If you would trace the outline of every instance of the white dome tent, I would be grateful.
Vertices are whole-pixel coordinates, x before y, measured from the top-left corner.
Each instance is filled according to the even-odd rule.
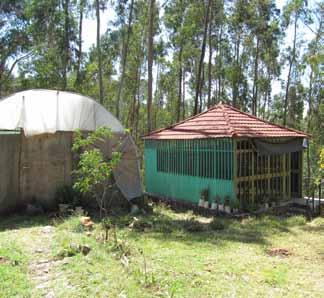
[[[104,145],[104,152],[108,157],[111,153],[112,149],[118,140],[121,140],[122,159],[114,172],[116,183],[124,196],[129,200],[142,196],[138,155],[136,146],[132,138],[126,133],[124,128],[118,120],[100,104],[88,97],[69,92],[52,90],[30,90],[16,93],[0,101],[0,213],[27,203],[34,199],[42,200],[44,204],[49,206],[54,204],[55,190],[62,185],[71,184],[71,174],[74,164],[71,151],[73,131],[77,129],[88,132],[103,126],[111,129],[114,137]]]

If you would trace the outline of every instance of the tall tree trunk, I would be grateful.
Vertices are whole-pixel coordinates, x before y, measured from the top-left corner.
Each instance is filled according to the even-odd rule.
[[[99,101],[102,105],[103,103],[103,93],[104,93],[103,89],[102,70],[102,58],[101,53],[100,34],[100,4],[99,0],[95,0],[96,8],[97,29],[97,38],[96,42],[98,59],[98,65],[99,85]]]
[[[201,77],[203,64],[205,53],[207,34],[207,32],[209,20],[209,14],[211,2],[211,0],[208,0],[207,4],[207,8],[205,9],[204,26],[203,38],[201,52],[196,81],[196,90],[194,106],[193,114],[195,115],[198,113],[199,107],[198,108],[199,100],[199,95],[201,95],[201,84],[202,86]]]
[[[222,94],[222,66],[223,68],[222,61],[222,54],[223,56],[222,49],[222,36],[223,28],[221,25],[219,32],[218,42],[218,46],[219,50],[218,49],[219,55],[218,72],[218,90],[217,103],[221,100]]]
[[[232,89],[233,87],[232,94],[232,100],[233,106],[237,107],[238,105],[239,88],[238,83],[239,85],[239,80],[238,73],[240,70],[240,63],[239,59],[240,53],[240,40],[241,33],[239,30],[236,34],[235,51],[235,72],[237,72],[234,77],[234,79],[232,83],[233,84]]]
[[[82,59],[82,32],[83,18],[84,4],[84,0],[80,0],[79,9],[80,9],[79,14],[79,25],[78,44],[77,63],[76,76],[75,87],[79,87],[81,83],[81,78],[80,71]]]
[[[156,86],[154,94],[154,104],[155,108],[153,111],[154,118],[153,122],[153,126],[154,128],[157,127],[157,118],[159,106],[159,87],[160,75],[161,69],[161,65],[158,61],[157,63],[156,70],[157,68],[156,75]]]
[[[257,104],[258,94],[258,73],[259,55],[259,37],[257,37],[256,50],[255,60],[254,67],[254,77],[253,81],[252,100],[252,113],[253,115],[257,115],[257,108],[258,102]]]
[[[178,69],[178,100],[176,106],[176,122],[179,122],[180,120],[181,105],[182,99],[182,80],[183,80],[182,76],[183,72],[182,67],[182,56],[183,48],[181,43],[178,56],[179,71]]]
[[[130,36],[131,36],[132,24],[133,12],[134,0],[131,0],[127,28],[127,34],[125,43],[123,44],[122,57],[122,69],[120,81],[119,85],[118,90],[116,105],[116,117],[119,118],[120,112],[120,102],[123,85],[125,74],[127,62],[129,44]]]
[[[141,66],[139,66],[138,72],[139,70],[138,78],[137,95],[136,97],[137,99],[135,113],[135,124],[134,128],[135,134],[135,141],[137,144],[138,140],[139,122],[140,104],[140,97],[141,79]]]
[[[148,90],[147,111],[147,130],[149,133],[152,129],[152,114],[153,82],[153,43],[154,27],[153,29],[154,23],[154,16],[155,4],[155,0],[150,0],[149,8],[149,12],[148,33],[148,59],[147,57],[148,63]]]
[[[132,106],[131,110],[130,121],[131,133],[133,137],[135,136],[134,133],[136,132],[135,125],[136,108],[137,98],[137,93],[138,87],[140,83],[140,62],[139,65],[136,71],[135,82],[135,86],[134,90]]]
[[[202,74],[200,87],[199,96],[199,108],[198,112],[200,113],[202,112],[203,104],[203,94],[202,90],[204,86],[203,85],[203,84],[205,80],[205,65],[203,62],[202,69]]]
[[[185,119],[185,97],[186,91],[185,93],[186,89],[186,72],[184,67],[183,66],[182,82],[183,86],[182,87],[182,119]]]
[[[296,39],[297,27],[297,23],[298,19],[297,12],[295,12],[294,28],[293,47],[292,51],[292,55],[289,60],[289,68],[288,72],[286,88],[285,93],[284,107],[283,124],[285,126],[287,122],[287,113],[288,107],[289,91],[291,80],[291,78],[292,68],[296,58],[295,59],[296,53]]]
[[[209,49],[208,68],[208,92],[207,107],[210,108],[211,104],[212,104],[211,99],[212,79],[212,51],[213,53],[212,44],[212,26],[213,12],[211,9],[210,16],[209,26],[208,35],[208,45]]]
[[[65,90],[67,86],[67,70],[69,62],[69,15],[69,0],[65,0],[64,3],[64,44],[63,59],[63,63],[62,68],[63,66],[62,72],[63,70],[62,77],[63,75],[62,89]]]

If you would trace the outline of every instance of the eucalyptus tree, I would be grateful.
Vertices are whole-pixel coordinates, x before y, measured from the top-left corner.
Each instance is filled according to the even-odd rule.
[[[99,0],[95,0],[94,6],[95,4],[96,18],[97,25],[96,36],[96,45],[97,51],[98,67],[98,71],[99,91],[99,100],[102,105],[103,103],[103,99],[104,95],[102,73],[102,58],[101,54],[100,33],[100,11],[105,8],[104,3]]]
[[[173,60],[178,69],[178,73],[177,84],[178,90],[177,101],[175,109],[175,118],[178,123],[180,121],[181,113],[181,106],[183,98],[183,80],[185,79],[183,75],[183,56],[184,48],[186,41],[186,28],[184,28],[184,22],[186,15],[186,10],[190,1],[182,0],[176,0],[178,1],[169,2],[165,8],[164,19],[164,24],[166,28],[169,32],[169,43],[174,55]]]
[[[77,4],[77,10],[79,15],[78,26],[78,30],[77,45],[76,54],[77,60],[75,68],[76,70],[76,78],[74,84],[74,85],[77,89],[80,88],[82,79],[81,76],[81,67],[83,59],[83,53],[82,42],[83,44],[82,38],[83,30],[82,32],[84,16],[88,9],[89,9],[89,5],[88,0],[79,0]]]
[[[134,0],[131,0],[128,9],[129,10],[128,17],[126,33],[123,37],[122,51],[121,62],[121,73],[116,102],[116,115],[118,119],[120,115],[120,101],[123,88],[123,86],[128,54],[129,50],[129,46],[132,28],[133,15],[134,5]]]
[[[284,105],[283,124],[286,125],[287,123],[287,117],[289,101],[289,92],[292,82],[294,85],[293,76],[297,76],[298,70],[298,61],[299,57],[298,44],[298,25],[302,22],[306,24],[310,22],[309,17],[309,11],[307,7],[307,3],[303,0],[290,0],[284,8],[283,15],[283,23],[284,29],[287,29],[290,25],[293,26],[293,34],[292,45],[289,45],[286,51],[286,58],[288,65],[288,72],[286,81],[285,94]]]
[[[17,64],[24,59],[28,58],[32,52],[30,52],[31,48],[31,40],[27,30],[28,26],[28,19],[26,15],[25,7],[21,1],[4,0],[0,2],[0,98],[4,88],[8,83]]]
[[[61,1],[59,0],[43,0],[41,1],[32,0],[24,2],[24,9],[26,17],[28,20],[28,28],[26,32],[32,44],[33,56],[33,60],[27,59],[20,64],[20,73],[24,80],[30,82],[30,87],[47,88],[57,88],[64,89],[68,88],[70,74],[75,62],[75,51],[77,26],[77,22],[75,16],[75,2],[68,0]]]
[[[153,90],[153,51],[154,43],[153,45],[154,39],[154,21],[156,13],[156,5],[155,0],[150,0],[149,2],[148,19],[148,30],[147,49],[148,55],[147,53],[148,74],[148,78],[147,111],[147,130],[149,133],[152,129],[152,112]]]
[[[194,108],[193,113],[194,115],[202,111],[202,99],[201,101],[202,96],[201,91],[202,93],[202,88],[203,82],[201,78],[202,74],[202,69],[204,61],[206,45],[207,36],[207,32],[209,24],[210,16],[210,9],[212,0],[207,0],[207,1],[204,14],[204,26],[202,42],[201,49],[200,57],[198,67],[196,82],[196,87],[194,104]],[[200,106],[198,101],[199,97],[200,95]]]

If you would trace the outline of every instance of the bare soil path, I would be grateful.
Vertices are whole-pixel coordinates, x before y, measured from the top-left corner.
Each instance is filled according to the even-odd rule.
[[[30,255],[30,259],[28,271],[31,282],[34,286],[33,297],[38,297],[55,298],[56,296],[51,286],[52,283],[59,277],[59,273],[55,270],[57,265],[68,262],[68,259],[59,260],[53,259],[52,249],[52,245],[56,227],[48,225],[46,226],[32,228],[26,239],[24,236],[21,240],[25,245],[26,252]]]

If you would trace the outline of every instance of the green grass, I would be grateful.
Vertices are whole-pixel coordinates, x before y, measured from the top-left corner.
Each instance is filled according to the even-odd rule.
[[[134,220],[129,216],[117,219],[117,245],[111,232],[107,244],[103,240],[104,231],[98,222],[89,236],[80,226],[78,218],[73,216],[49,222],[44,218],[27,219],[17,217],[0,223],[0,256],[18,260],[18,266],[6,265],[6,270],[0,264],[0,297],[28,297],[32,292],[34,297],[40,294],[35,288],[35,284],[28,282],[31,277],[28,271],[28,261],[36,257],[25,247],[29,240],[39,236],[38,230],[44,225],[53,224],[55,227],[53,240],[50,244],[52,258],[58,256],[62,250],[69,250],[70,246],[87,245],[91,247],[91,251],[87,256],[77,253],[72,257],[67,257],[55,267],[55,277],[51,281],[51,288],[58,297],[226,297],[230,296],[243,297],[322,297],[324,289],[324,219],[320,217],[308,223],[302,215],[288,218],[269,216],[247,218],[241,221],[225,219],[217,220],[210,224],[210,219],[196,216],[191,213],[176,213],[165,207],[155,207],[153,215],[138,216],[136,221],[129,227]],[[292,254],[288,257],[271,256],[267,253],[270,248],[285,248]]]
[[[30,297],[30,288],[29,281],[27,275],[27,256],[23,252],[22,248],[18,246],[15,237],[8,237],[1,235],[4,233],[1,233],[0,246],[0,256],[2,260],[0,260],[0,297]]]

